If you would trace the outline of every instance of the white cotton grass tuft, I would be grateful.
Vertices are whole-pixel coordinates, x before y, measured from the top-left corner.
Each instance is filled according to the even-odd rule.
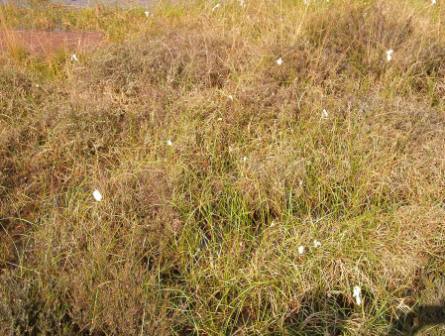
[[[219,9],[221,5],[219,4],[221,3],[217,3],[212,9],[212,11],[214,11],[218,9],[218,7]]]
[[[283,57],[279,57],[276,61],[276,64],[279,66],[281,66],[284,62],[282,58]]]
[[[353,296],[355,299],[356,304],[359,306],[362,304],[361,289],[361,287],[356,285],[356,286],[353,287]]]
[[[325,119],[324,120],[328,119],[329,115],[328,111],[325,109],[323,109],[321,113],[321,119]]]
[[[392,49],[388,49],[386,52],[386,61],[389,62],[393,59],[394,50]]]
[[[147,18],[150,17],[150,12],[148,11],[144,11],[144,13]]]
[[[305,246],[301,245],[298,247],[298,252],[300,255],[304,255],[305,251]]]
[[[95,200],[99,202],[102,201],[103,197],[100,191],[96,189],[97,190],[94,190],[92,194]]]
[[[74,52],[71,56],[71,61],[74,62],[79,62],[79,60],[76,54]]]
[[[435,0],[431,0],[431,4],[434,5],[438,4],[437,3],[437,1]]]
[[[317,248],[321,247],[322,243],[318,240],[314,240],[313,242],[313,246],[316,248]]]
[[[166,142],[167,147],[168,146],[172,146],[173,144],[172,140],[170,139],[169,138]]]

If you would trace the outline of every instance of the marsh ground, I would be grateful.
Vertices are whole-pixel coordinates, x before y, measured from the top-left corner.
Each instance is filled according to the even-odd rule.
[[[28,7],[1,7],[1,30],[6,36],[15,29],[100,32],[104,40],[100,46],[86,52],[71,46],[34,53],[10,39],[0,56],[0,329],[3,335],[364,335],[406,334],[408,328],[428,324],[424,335],[442,335],[444,326],[429,326],[441,320],[409,315],[422,307],[443,307],[445,260],[445,61],[444,8],[426,1],[311,1],[307,7],[302,1],[257,1],[201,2],[156,5],[147,17],[142,8],[88,8],[75,10],[36,3]],[[363,303],[358,306],[352,287],[360,285]],[[97,188],[104,198],[98,203],[91,194]],[[407,326],[396,319],[403,315],[411,317]]]

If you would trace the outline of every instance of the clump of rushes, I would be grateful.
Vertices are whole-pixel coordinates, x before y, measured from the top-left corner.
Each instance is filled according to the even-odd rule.
[[[425,3],[401,1],[311,1],[307,7],[302,1],[237,1],[161,4],[148,8],[124,9],[99,7],[78,10],[39,4],[28,7],[2,6],[2,30],[29,28],[103,32],[106,38],[100,47],[86,52],[67,50],[55,58],[21,54],[0,54],[0,334],[78,335],[82,333],[100,335],[384,335],[390,332],[407,333],[398,309],[417,302],[434,307],[442,300],[445,244],[445,167],[444,106],[445,86],[443,8]]]

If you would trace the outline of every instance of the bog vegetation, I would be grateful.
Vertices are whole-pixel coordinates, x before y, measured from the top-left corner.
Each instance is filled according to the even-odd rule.
[[[414,305],[439,305],[445,294],[445,50],[444,7],[427,1],[365,1],[229,0],[218,2],[161,3],[147,10],[99,7],[78,10],[35,3],[27,7],[2,6],[0,13],[2,35],[18,29],[103,32],[104,40],[93,51],[53,50],[34,55],[15,43],[8,43],[0,56],[0,334],[5,335],[369,335],[406,334],[397,317]],[[429,335],[441,335],[445,330],[440,325],[429,329]]]

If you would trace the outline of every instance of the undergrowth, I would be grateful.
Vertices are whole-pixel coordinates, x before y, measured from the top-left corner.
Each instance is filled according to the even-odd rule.
[[[106,43],[96,50],[79,55],[80,62],[73,62],[68,51],[45,55],[7,52],[0,56],[0,329],[3,335],[406,335],[404,327],[396,327],[402,304],[439,305],[444,298],[445,146],[445,85],[443,7],[424,1],[309,1],[271,1],[239,2],[167,4],[155,5],[146,16],[143,9],[97,8],[76,10],[39,3],[28,7],[2,6],[2,29],[50,29],[99,31],[105,34]],[[364,303],[357,305],[352,287],[360,286]],[[428,332],[438,336],[445,330],[439,325]],[[96,202],[91,193],[98,189],[104,200]],[[393,58],[388,61],[386,53],[393,48]]]

